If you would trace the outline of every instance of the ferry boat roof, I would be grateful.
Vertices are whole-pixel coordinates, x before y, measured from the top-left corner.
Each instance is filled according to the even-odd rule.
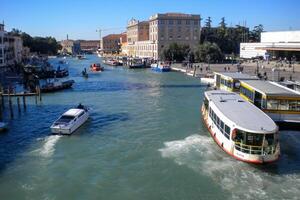
[[[228,77],[232,79],[245,80],[259,80],[258,77],[249,75],[247,74],[236,72],[215,72],[215,74],[218,74],[223,76]]]
[[[219,90],[206,91],[205,94],[208,99],[208,101],[212,101],[221,113],[225,115],[227,119],[233,122],[239,129],[239,127],[243,130],[250,132],[257,133],[272,133],[277,130],[277,126],[271,118],[258,108],[254,105],[246,101],[236,93]]]
[[[295,97],[299,97],[300,99],[300,93],[297,92],[285,87],[278,84],[267,81],[257,80],[243,80],[242,83],[244,83],[254,89],[260,92],[270,96],[276,96]]]
[[[70,109],[63,114],[64,115],[72,116],[76,116],[80,114],[82,111],[82,109],[78,109],[74,108],[75,109]]]

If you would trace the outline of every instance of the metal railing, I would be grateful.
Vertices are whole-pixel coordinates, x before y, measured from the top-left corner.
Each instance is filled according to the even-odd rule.
[[[247,145],[239,142],[235,142],[235,149],[244,153],[256,155],[270,155],[275,153],[276,149],[276,145],[270,145],[266,147],[261,146]]]

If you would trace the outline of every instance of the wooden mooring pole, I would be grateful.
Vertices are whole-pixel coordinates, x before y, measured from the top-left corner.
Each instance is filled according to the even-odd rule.
[[[18,98],[17,96],[17,102],[18,108],[18,112],[21,113],[20,100],[19,96]]]
[[[23,97],[23,103],[24,111],[26,111],[26,101],[25,97],[27,96],[23,95],[22,99]],[[26,92],[23,93],[26,94]]]
[[[13,109],[11,96],[10,95],[10,90],[9,92],[8,95],[9,93],[8,98],[9,103],[10,117],[13,118],[14,116]]]

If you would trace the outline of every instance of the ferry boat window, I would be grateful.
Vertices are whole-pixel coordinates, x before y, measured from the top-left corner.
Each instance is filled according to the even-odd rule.
[[[290,100],[289,103],[289,110],[293,110],[298,111],[300,110],[300,101],[292,100]]]
[[[267,109],[277,110],[278,108],[278,104],[279,104],[278,100],[267,100]]]
[[[209,105],[207,97],[204,97],[204,104],[206,111],[208,108],[208,103]]]
[[[247,97],[249,99],[253,101],[254,97],[254,93],[246,88],[241,86],[240,89],[240,93]]]
[[[240,82],[234,82],[234,89],[240,89]]]
[[[263,98],[262,101],[261,107],[262,109],[266,109],[267,107],[267,103],[266,99]]]
[[[274,134],[266,134],[265,137],[265,141],[267,141],[268,147],[270,145],[274,145],[275,141],[274,138]]]
[[[279,109],[280,110],[289,110],[289,105],[287,100],[280,100]]]
[[[263,139],[264,135],[262,134],[249,133],[241,130],[237,130],[236,138],[240,138],[241,140],[240,142],[247,145],[260,146],[262,146]]]
[[[225,124],[225,134],[226,132],[225,136],[229,139],[230,133],[230,127]]]

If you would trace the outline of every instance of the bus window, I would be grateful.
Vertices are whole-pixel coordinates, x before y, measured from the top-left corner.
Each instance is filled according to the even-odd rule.
[[[278,100],[267,100],[267,109],[276,110],[278,109],[278,104],[279,104]]]

